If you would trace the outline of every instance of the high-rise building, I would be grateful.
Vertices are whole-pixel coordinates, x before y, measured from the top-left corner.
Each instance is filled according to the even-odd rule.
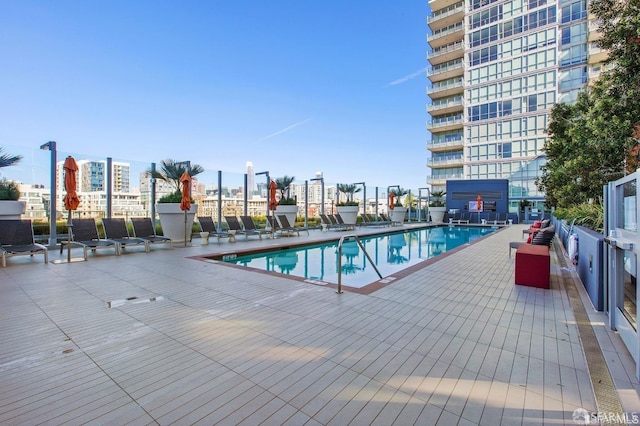
[[[247,161],[246,165],[245,172],[247,175],[247,189],[246,191],[249,198],[254,194],[256,188],[255,187],[255,178],[254,169],[253,165],[251,161]]]
[[[429,82],[427,93],[431,100],[426,109],[432,119],[426,124],[431,136],[426,145],[432,156],[427,162],[432,174],[427,179],[433,190],[444,190],[448,179],[508,179],[510,205],[513,209],[521,199],[534,201],[534,207],[541,207],[545,196],[535,186],[535,179],[540,176],[545,157],[543,152],[550,111],[555,102],[573,102],[587,81],[588,33],[586,0],[472,0],[468,1],[430,0],[431,15],[426,19],[431,33],[426,37],[429,45],[427,57],[430,64],[427,74]]]

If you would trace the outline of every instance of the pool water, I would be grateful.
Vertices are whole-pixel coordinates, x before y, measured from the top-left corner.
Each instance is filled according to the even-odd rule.
[[[362,244],[384,278],[409,267],[471,242],[496,230],[498,228],[482,227],[446,226],[444,227],[426,228],[359,237]],[[334,241],[244,255],[225,256],[222,261],[266,271],[270,271],[323,283],[338,283],[337,264],[338,242]],[[342,248],[342,285],[357,288],[361,288],[381,279],[355,240],[344,240]]]

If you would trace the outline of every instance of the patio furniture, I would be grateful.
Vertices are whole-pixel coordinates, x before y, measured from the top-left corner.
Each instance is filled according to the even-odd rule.
[[[249,216],[244,215],[239,217],[242,223],[243,227],[245,231],[252,231],[256,232],[261,235],[271,234],[271,231],[266,229],[260,229],[258,228],[253,220],[253,218]]]
[[[173,245],[171,239],[163,236],[156,235],[154,226],[152,221],[150,217],[146,217],[144,218],[132,218],[131,221],[132,226],[135,237],[142,239],[146,241],[149,247],[152,244],[168,244],[173,249]]]
[[[236,216],[225,216],[225,220],[230,230],[230,231],[234,231],[237,235],[244,235],[248,239],[249,236],[254,235],[258,236],[261,241],[262,237],[262,234],[256,230],[248,230],[244,229]]]
[[[197,216],[197,220],[200,226],[201,232],[208,232],[208,238],[216,237],[219,244],[221,238],[229,238],[232,242],[234,239],[234,234],[226,232],[219,232],[214,221],[212,217],[206,216],[198,217]]]
[[[48,263],[48,249],[43,245],[35,243],[34,239],[32,222],[29,220],[12,219],[14,220],[4,220],[0,221],[0,251],[2,262],[2,267],[6,267],[6,257],[22,255],[33,255],[39,253],[43,253],[45,263]]]
[[[515,284],[520,285],[549,289],[550,287],[550,260],[549,247],[543,245],[521,244],[516,251],[515,260]]]
[[[279,221],[280,225],[280,229],[286,232],[295,232],[299,235],[300,235],[300,231],[306,231],[309,236],[309,232],[308,228],[302,227],[297,227],[290,224],[287,217],[284,215],[279,215],[278,214],[276,223],[277,222]]]
[[[84,259],[88,260],[88,250],[95,251],[100,248],[113,248],[116,255],[120,255],[120,246],[118,242],[112,240],[100,238],[95,221],[92,217],[87,219],[74,219],[72,226],[72,241],[61,241],[60,250],[61,254],[66,244],[75,244],[83,247],[84,255]]]
[[[144,247],[146,253],[150,251],[148,242],[144,239],[130,236],[124,218],[102,218],[102,224],[106,238],[110,240],[115,241],[119,244],[121,250],[128,246],[140,245],[141,243]]]

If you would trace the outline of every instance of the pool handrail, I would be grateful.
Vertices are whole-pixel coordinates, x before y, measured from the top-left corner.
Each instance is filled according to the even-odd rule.
[[[341,282],[342,268],[342,246],[345,239],[354,239],[362,250],[365,255],[378,275],[381,280],[382,276],[377,267],[377,266],[372,259],[356,234],[349,234],[341,237],[338,243],[337,252],[338,261],[337,264],[338,282],[338,286],[337,293],[342,295],[342,286]]]

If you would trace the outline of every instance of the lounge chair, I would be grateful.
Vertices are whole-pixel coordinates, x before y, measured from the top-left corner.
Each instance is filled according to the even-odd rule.
[[[131,221],[135,237],[142,239],[147,241],[149,248],[151,244],[168,244],[173,249],[173,245],[171,239],[163,236],[156,235],[154,226],[152,220],[148,217],[143,218],[132,218]]]
[[[308,228],[302,227],[297,227],[290,224],[286,216],[284,215],[278,215],[277,217],[277,221],[275,221],[280,223],[280,229],[285,232],[295,232],[299,235],[300,235],[300,231],[306,231],[309,236],[309,232]]]
[[[219,244],[221,238],[229,238],[232,242],[235,236],[231,233],[225,232],[219,232],[214,222],[212,217],[205,216],[203,217],[197,217],[198,223],[199,221],[201,232],[209,232],[209,238],[216,237]]]
[[[456,220],[455,218],[452,222],[454,223],[461,224],[470,224],[471,214],[470,212],[464,212],[460,214]]]
[[[372,215],[368,214],[363,214],[362,216],[361,214],[362,221],[361,225],[364,226],[385,226],[389,225],[389,223],[381,220],[376,220]]]
[[[520,247],[520,245],[524,244],[541,245],[545,245],[549,247],[553,244],[553,242],[555,235],[556,227],[552,225],[541,229],[533,235],[530,242],[510,242],[509,247],[509,257],[511,257],[511,253],[512,249],[516,249]]]
[[[379,216],[384,220],[390,223],[392,226],[397,225],[402,225],[402,222],[398,221],[393,221],[388,215],[384,213],[380,213]]]
[[[242,222],[243,227],[245,231],[254,231],[260,234],[261,235],[267,235],[272,233],[271,230],[263,229],[258,228],[253,220],[253,218],[249,216],[244,215],[239,217]]]
[[[327,229],[331,229],[344,230],[347,228],[345,226],[338,223],[334,219],[333,221],[331,220],[329,215],[325,214],[321,214],[320,216],[321,218],[322,224],[326,226]]]
[[[146,253],[150,251],[148,242],[144,239],[130,236],[126,223],[124,218],[103,218],[102,221],[105,237],[110,240],[115,241],[119,244],[121,252],[126,246],[133,246],[143,244]]]
[[[96,251],[99,248],[113,248],[116,255],[120,255],[120,246],[118,242],[107,239],[101,239],[98,233],[95,219],[92,218],[88,219],[77,219],[73,221],[72,232],[72,239],[70,243],[82,246],[84,251],[84,259],[87,260],[88,250]],[[60,252],[61,254],[64,247],[69,241],[61,241]]]
[[[500,225],[506,225],[507,223],[507,214],[505,213],[499,213],[497,216],[496,220],[496,224]]]
[[[243,235],[247,238],[252,235],[257,235],[261,241],[262,237],[262,233],[257,231],[247,230],[243,229],[243,228],[236,216],[225,216],[225,220],[230,230],[235,232],[238,235]]]
[[[380,216],[376,217],[378,218],[375,217],[371,214],[367,214],[367,216],[370,220],[370,221],[374,222],[378,224],[381,224],[385,226],[389,226],[391,225],[391,221],[386,220]]]
[[[45,263],[48,263],[48,249],[43,245],[35,243],[32,222],[29,220],[23,220],[16,219],[12,220],[4,220],[0,222],[0,251],[2,262],[2,267],[6,267],[6,257],[22,255],[33,255],[39,253],[43,253]]]

